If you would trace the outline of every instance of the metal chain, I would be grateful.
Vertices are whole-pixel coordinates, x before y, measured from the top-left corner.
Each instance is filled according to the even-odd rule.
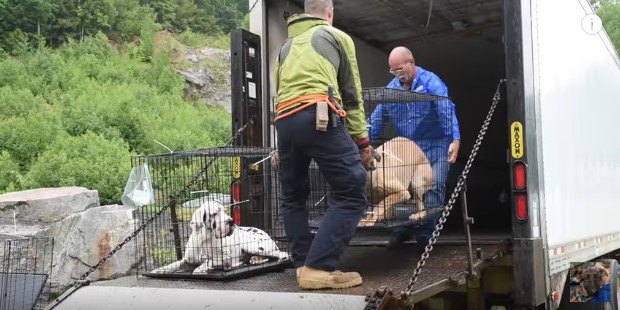
[[[469,157],[450,198],[442,213],[434,232],[433,232],[428,244],[425,248],[425,252],[421,256],[413,275],[403,294],[409,296],[413,290],[413,286],[416,282],[421,270],[433,249],[433,245],[435,244],[446,221],[456,201],[462,190],[469,172],[481,145],[486,133],[495,110],[500,100],[500,86],[507,80],[501,79],[498,84],[493,98],[493,102],[475,142]]]
[[[83,285],[84,281],[91,273],[95,271],[125,245],[141,232],[146,226],[150,224],[170,207],[179,199],[186,194],[195,183],[206,173],[208,169],[216,159],[214,156],[183,188],[176,195],[170,196],[170,201],[151,217],[143,223],[134,231],[104,257],[99,260],[96,264],[92,266],[73,283],[69,289],[78,288]],[[247,123],[243,125],[225,145],[226,146],[230,146],[235,140],[247,127],[247,126],[253,122],[254,116]],[[55,299],[56,305],[64,299]]]
[[[379,309],[379,306],[382,300],[382,299],[379,294],[378,290],[374,292],[373,291],[372,295],[367,295],[365,299],[367,303],[365,307],[364,306],[364,310],[375,310]]]
[[[425,247],[425,251],[421,256],[413,275],[408,284],[405,290],[401,292],[400,297],[402,302],[409,298],[413,290],[413,286],[416,282],[421,270],[429,256],[444,224],[455,202],[463,188],[467,176],[486,133],[495,110],[500,100],[500,86],[507,80],[501,79],[498,84],[493,98],[491,107],[482,126],[464,169],[450,198],[442,213],[434,232],[429,240],[429,244]],[[365,310],[374,310],[378,309],[385,296],[380,289],[371,294],[366,297],[366,303]]]

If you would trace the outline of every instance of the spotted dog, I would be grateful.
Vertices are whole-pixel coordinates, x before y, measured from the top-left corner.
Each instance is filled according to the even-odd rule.
[[[189,271],[193,269],[192,274],[206,274],[216,268],[228,270],[241,266],[245,263],[256,264],[266,263],[271,257],[283,260],[290,258],[288,254],[279,250],[272,238],[264,231],[257,228],[236,226],[231,217],[226,214],[224,206],[214,201],[202,200],[200,205],[193,214],[190,224],[191,233],[185,247],[184,255],[182,259],[168,265],[153,270],[152,273],[159,274],[171,273],[181,271]]]

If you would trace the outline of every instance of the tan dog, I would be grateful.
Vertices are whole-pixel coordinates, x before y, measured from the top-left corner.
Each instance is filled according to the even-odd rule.
[[[413,141],[403,137],[396,137],[386,142],[376,149],[383,159],[379,162],[373,160],[374,171],[370,171],[367,175],[367,195],[373,206],[373,211],[371,215],[361,220],[358,226],[372,226],[379,221],[394,218],[394,205],[414,198],[418,207],[418,211],[410,215],[410,220],[418,220],[426,215],[423,202],[423,196],[432,186],[434,179],[433,172],[429,161],[419,146]]]

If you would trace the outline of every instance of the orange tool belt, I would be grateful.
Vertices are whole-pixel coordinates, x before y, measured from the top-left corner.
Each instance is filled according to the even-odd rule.
[[[275,116],[274,122],[284,118],[292,115],[296,113],[321,101],[326,101],[331,110],[341,117],[346,117],[346,111],[339,109],[329,100],[329,96],[324,94],[311,94],[298,97],[288,101],[278,104],[276,108],[276,112],[280,115]],[[305,102],[304,104],[289,111],[287,111],[281,114],[279,113],[282,112],[291,106],[296,104],[300,102]]]

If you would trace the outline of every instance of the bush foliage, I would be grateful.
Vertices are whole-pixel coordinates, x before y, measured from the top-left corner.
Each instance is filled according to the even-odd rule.
[[[0,192],[40,187],[69,186],[82,186],[98,190],[102,203],[119,203],[130,168],[131,154],[147,154],[167,152],[156,140],[176,151],[220,145],[230,137],[230,116],[221,108],[209,108],[202,104],[187,101],[183,95],[184,82],[171,65],[165,51],[152,58],[152,63],[146,63],[128,48],[121,52],[110,44],[106,36],[100,33],[80,41],[72,41],[57,49],[43,48],[39,51],[26,53],[18,58],[7,57],[0,61],[0,121]]]

